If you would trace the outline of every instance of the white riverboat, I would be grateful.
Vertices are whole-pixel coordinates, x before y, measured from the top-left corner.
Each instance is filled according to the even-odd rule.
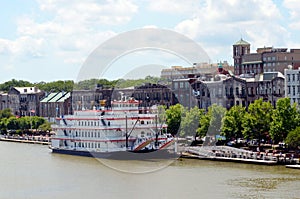
[[[52,125],[55,135],[52,135],[50,149],[55,153],[67,154],[93,157],[100,158],[123,159],[145,159],[166,158],[176,156],[174,148],[174,139],[171,135],[166,134],[167,124],[158,122],[158,108],[141,108],[139,101],[132,99],[128,100],[112,101],[110,110],[103,107],[92,110],[85,110],[75,111],[73,115],[67,115],[56,118],[56,124]],[[172,151],[168,148],[173,147]]]

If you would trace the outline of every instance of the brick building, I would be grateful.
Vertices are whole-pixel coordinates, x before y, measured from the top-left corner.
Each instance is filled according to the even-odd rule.
[[[289,66],[287,65],[292,65],[296,70],[300,65],[300,49],[292,49],[288,50],[287,48],[279,48],[269,47],[257,48],[255,53],[250,53],[250,44],[242,39],[241,39],[233,45],[234,72],[235,75],[248,74],[255,74],[253,75],[260,74],[266,72],[274,72],[278,71],[284,74],[284,70]]]

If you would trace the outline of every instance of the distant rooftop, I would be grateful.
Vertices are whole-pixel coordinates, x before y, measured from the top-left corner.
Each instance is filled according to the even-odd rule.
[[[20,94],[32,94],[41,92],[41,90],[35,87],[14,87],[16,90],[20,92]]]
[[[247,42],[241,38],[241,39],[234,44],[235,45],[249,45],[251,44]]]

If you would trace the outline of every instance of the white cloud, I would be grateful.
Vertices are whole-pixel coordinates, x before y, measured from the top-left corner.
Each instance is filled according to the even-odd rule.
[[[296,30],[300,30],[300,24],[299,20],[300,16],[300,6],[299,1],[295,0],[284,0],[283,4],[285,8],[287,8],[289,12],[291,23],[289,24],[289,28]]]
[[[195,40],[201,43],[205,46],[205,50],[214,54],[209,54],[211,58],[216,59],[223,54],[224,56],[223,48],[217,48],[222,45],[227,45],[231,47],[231,45],[242,37],[250,42],[256,48],[262,45],[284,45],[286,39],[289,35],[285,27],[279,24],[283,18],[280,11],[274,2],[270,0],[261,1],[255,0],[242,1],[234,0],[228,0],[216,1],[208,0],[199,4],[199,10],[196,15],[177,24],[175,30],[186,35]]]
[[[197,9],[198,2],[194,0],[177,1],[171,0],[162,0],[156,1],[151,0],[147,3],[149,3],[148,8],[152,11],[162,12],[164,13],[176,15],[181,14],[188,15],[192,15]]]
[[[30,55],[30,58],[43,56],[45,51],[49,54],[60,55],[62,59],[66,59],[65,62],[74,62],[73,56],[81,56],[78,61],[84,58],[95,48],[104,41],[116,34],[112,31],[101,28],[104,26],[112,26],[124,24],[129,22],[138,9],[136,5],[130,1],[118,0],[109,0],[99,3],[93,0],[88,0],[84,1],[78,0],[71,1],[63,0],[37,0],[40,10],[44,14],[26,15],[20,16],[17,20],[17,33],[18,37],[14,40],[8,40],[0,39],[0,53],[7,53],[13,56],[21,56],[25,57]],[[40,19],[38,15],[46,15],[48,16]]]

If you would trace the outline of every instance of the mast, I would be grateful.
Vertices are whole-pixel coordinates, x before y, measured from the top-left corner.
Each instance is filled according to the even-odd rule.
[[[126,143],[126,150],[128,150],[128,129],[127,118],[127,114],[125,117],[125,129]]]
[[[156,134],[155,145],[157,149],[158,145],[158,125],[157,127],[158,123],[157,125],[157,118],[158,120],[157,115],[155,115],[155,125],[156,131],[155,129]]]

